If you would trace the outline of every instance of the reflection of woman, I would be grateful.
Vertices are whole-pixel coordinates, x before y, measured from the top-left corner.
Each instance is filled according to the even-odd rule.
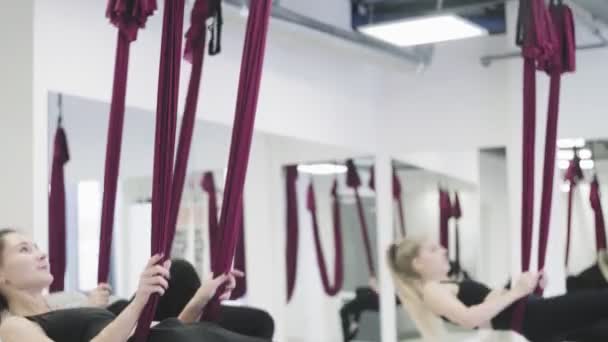
[[[380,310],[379,297],[379,292],[376,278],[370,278],[369,287],[360,287],[355,290],[355,298],[344,304],[340,311],[341,320],[344,339],[347,342],[355,338],[359,330],[359,325],[361,314],[366,311],[377,312]],[[452,262],[450,271],[447,275],[452,279],[470,279],[468,273]],[[398,296],[396,299],[396,305],[402,305]]]
[[[30,240],[12,230],[4,229],[0,232],[0,309],[2,313],[2,320],[0,324],[0,337],[3,342],[53,342],[120,342],[130,341],[132,332],[143,309],[151,295],[155,293],[164,295],[168,287],[169,263],[155,265],[162,257],[157,255],[151,258],[141,276],[139,286],[134,298],[118,316],[107,310],[93,307],[61,310],[51,310],[44,299],[43,292],[53,280],[46,255],[40,251]],[[200,342],[227,341],[243,342],[264,341],[261,339],[246,337],[207,323],[196,323],[205,305],[220,285],[226,283],[229,290],[234,286],[234,275],[222,275],[202,285],[177,318],[164,320],[151,329],[148,341]],[[222,293],[221,298],[227,298],[231,293]]]
[[[459,282],[446,281],[449,265],[445,250],[436,244],[426,240],[406,239],[391,246],[388,252],[388,261],[395,280],[399,296],[425,339],[429,341],[443,341],[445,330],[440,317],[466,328],[486,328],[498,330],[511,330],[514,305],[521,301],[526,303],[522,334],[531,341],[555,341],[561,339],[571,341],[608,341],[608,291],[586,291],[549,298],[535,297],[532,293],[542,280],[542,274],[524,272],[511,289],[492,290],[480,283],[470,280]]]
[[[355,298],[343,305],[340,312],[343,336],[345,341],[350,341],[358,334],[358,327],[361,315],[365,311],[379,311],[379,300],[377,282],[375,278],[371,278],[370,281],[369,287],[360,287],[355,290]],[[397,304],[400,304],[398,300],[397,298]]]

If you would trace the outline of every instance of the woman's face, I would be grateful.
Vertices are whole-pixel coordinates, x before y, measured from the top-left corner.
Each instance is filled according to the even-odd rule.
[[[4,236],[4,249],[1,256],[0,271],[0,285],[14,289],[28,291],[39,291],[49,287],[53,280],[53,277],[50,272],[49,262],[46,253],[39,250],[37,245],[33,243],[30,239],[18,233],[10,233]]]
[[[442,247],[436,242],[430,240],[426,240],[421,243],[420,249],[417,257],[413,261],[414,269],[426,280],[437,280],[444,279],[447,275],[450,269],[450,266],[446,249]]]

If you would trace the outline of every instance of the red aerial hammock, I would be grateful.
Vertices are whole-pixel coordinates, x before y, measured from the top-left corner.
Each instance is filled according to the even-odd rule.
[[[448,192],[440,188],[439,193],[439,211],[440,215],[439,220],[440,222],[439,229],[440,245],[444,248],[449,252],[449,221],[452,215],[452,208]]]
[[[536,120],[536,86],[535,73],[537,68],[545,71],[551,76],[545,147],[541,208],[539,230],[538,268],[542,270],[544,266],[549,233],[555,162],[555,155],[561,74],[574,71],[575,59],[574,23],[571,10],[561,2],[552,1],[549,12],[543,0],[520,1],[520,7],[517,38],[524,58],[524,83],[523,138],[522,217],[521,240],[521,270],[525,272],[530,269],[533,228],[534,190],[534,163]],[[525,301],[517,305],[511,327],[516,331],[521,331],[525,309]],[[537,293],[542,295],[542,289],[538,289]]]
[[[98,264],[98,283],[107,283],[109,272],[111,247],[113,231],[115,204],[120,161],[120,157],[125,108],[126,91],[130,48],[131,43],[137,39],[138,30],[144,27],[148,18],[157,8],[156,0],[109,0],[106,11],[106,15],[114,25],[118,28],[113,87],[110,109],[105,160],[104,187],[101,214],[99,259]]]
[[[218,213],[217,198],[217,190],[212,172],[205,172],[202,178],[201,186],[208,196],[208,219],[209,241],[216,241],[219,231],[219,227],[217,213]],[[235,257],[234,266],[237,269],[243,271],[246,275],[245,245],[244,238],[244,234],[241,234],[238,244]],[[238,281],[235,288],[232,292],[231,299],[237,299],[242,297],[245,295],[247,288],[246,276]],[[217,245],[212,243],[210,245],[210,258],[217,254]],[[244,231],[244,209],[242,205],[241,214],[241,230]],[[210,263],[214,263],[212,259]]]
[[[287,296],[287,301],[290,301],[294,293],[297,270],[298,240],[299,236],[298,209],[296,185],[298,175],[297,166],[295,165],[285,167],[285,179],[286,201],[286,254]]]
[[[462,216],[462,210],[461,206],[458,192],[455,192],[455,196],[454,201],[451,208],[451,217],[454,218],[455,223],[454,228],[454,234],[455,244],[454,242],[455,250],[455,263],[457,271],[460,272],[461,268],[460,241],[460,232],[459,221]]]
[[[314,187],[312,179],[307,191],[307,208],[311,215],[313,232],[317,261],[324,290],[328,296],[335,296],[342,288],[344,279],[343,260],[343,246],[340,207],[339,199],[337,194],[338,186],[337,178],[333,183],[331,192],[332,202],[332,214],[335,256],[334,267],[334,280],[332,285],[328,272],[320,236],[319,225],[317,217],[317,210]]]
[[[61,94],[59,94],[60,111],[58,119],[58,123],[54,139],[49,198],[49,216],[48,237],[50,270],[54,279],[50,287],[50,292],[64,291],[64,285],[66,266],[66,243],[67,239],[66,230],[66,201],[64,171],[65,164],[70,160],[68,144],[66,134],[62,124],[61,101]]]
[[[572,222],[573,202],[573,198],[575,190],[578,184],[583,178],[583,172],[580,166],[580,160],[576,154],[570,162],[569,166],[565,174],[564,180],[569,183],[568,196],[567,221],[566,243],[565,254],[565,266],[567,270],[569,262],[571,232]]]
[[[590,195],[590,201],[594,212],[595,224],[596,250],[598,254],[601,252],[606,250],[606,231],[605,224],[600,196],[599,184],[598,180],[597,175],[595,175],[591,184]]]

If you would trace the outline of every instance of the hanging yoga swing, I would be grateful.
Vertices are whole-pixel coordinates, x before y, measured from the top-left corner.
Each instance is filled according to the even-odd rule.
[[[50,292],[64,291],[64,284],[66,268],[66,247],[67,235],[65,179],[65,166],[70,160],[68,144],[66,133],[63,127],[62,99],[62,95],[58,94],[58,107],[59,111],[56,130],[54,138],[49,197],[48,237],[50,270],[54,280],[49,289]]]
[[[521,1],[518,22],[517,43],[521,46],[524,59],[524,81],[523,140],[522,215],[521,238],[521,270],[525,272],[530,269],[533,231],[535,143],[536,121],[536,89],[535,74],[537,68],[550,74],[550,90],[545,144],[542,194],[539,230],[538,269],[544,269],[549,233],[551,206],[553,192],[560,85],[562,73],[574,71],[575,59],[574,24],[571,10],[560,1],[552,1],[548,10],[543,0],[533,0],[529,1]],[[526,302],[520,301],[515,310],[512,326],[515,331],[521,332]],[[542,289],[538,288],[536,294],[542,294]]]
[[[299,226],[298,217],[297,186],[298,171],[296,165],[284,167],[285,178],[286,202],[286,250],[286,266],[287,302],[289,302],[293,296],[295,287],[297,272],[297,261],[299,242]]]
[[[205,172],[201,181],[201,187],[203,191],[207,193],[208,199],[208,228],[209,232],[208,236],[210,242],[217,241],[217,237],[219,233],[217,197],[217,190],[212,172]],[[232,292],[231,300],[242,298],[246,293],[247,287],[246,270],[245,247],[244,234],[241,234],[238,243],[234,260],[234,268],[245,273],[245,277],[241,278]],[[210,253],[211,263],[213,263],[213,258],[217,253],[218,246],[214,243],[210,243]],[[244,205],[241,203],[241,211],[239,215],[241,216],[241,225],[240,230],[244,233]]]
[[[580,160],[575,152],[575,157],[570,161],[569,166],[565,174],[564,179],[569,184],[568,193],[567,220],[566,242],[565,251],[565,260],[564,264],[566,270],[568,270],[570,251],[571,235],[572,219],[573,205],[573,201],[574,193],[576,189],[578,184],[584,177],[583,172],[580,166]]]
[[[312,226],[317,262],[324,291],[328,296],[332,297],[339,293],[342,289],[344,280],[343,257],[343,248],[340,204],[338,196],[338,180],[334,179],[331,190],[334,245],[335,256],[334,259],[334,272],[333,283],[330,281],[326,262],[321,241],[321,237],[317,215],[317,209],[314,186],[312,178],[307,190],[307,208],[311,216]]]
[[[169,257],[184,183],[198,97],[205,43],[207,18],[214,17],[214,30],[210,44],[214,53],[219,53],[222,21],[220,0],[197,0],[192,11],[191,26],[186,36],[186,56],[193,64],[182,126],[175,161],[174,152],[181,55],[184,0],[165,0],[159,73],[152,202],[152,254],[164,254],[165,258]],[[212,271],[216,274],[223,274],[230,270],[240,234],[242,195],[251,143],[256,108],[261,78],[264,52],[271,5],[270,0],[261,0],[252,3],[248,20],[231,145],[224,196],[219,224],[220,231],[214,244],[224,248],[216,248],[213,257]],[[156,0],[109,0],[107,15],[119,29],[106,161],[98,278],[100,282],[106,282],[108,276],[117,181],[125,103],[129,45],[136,37],[138,29],[144,26],[146,19],[156,8]],[[136,341],[145,341],[148,333],[158,296],[153,296],[141,316],[135,332]],[[217,315],[218,301],[216,297],[209,303],[204,315],[207,320]],[[222,293],[224,289],[218,289],[217,293]]]
[[[452,215],[452,207],[450,199],[448,192],[440,188],[439,193],[439,235],[440,245],[446,250],[449,256],[450,245],[449,236],[449,221]]]
[[[590,189],[589,200],[594,214],[595,228],[595,233],[596,261],[593,265],[576,275],[568,275],[566,281],[566,287],[568,292],[574,292],[589,289],[603,289],[608,288],[608,260],[606,256],[606,237],[605,226],[599,191],[599,183],[596,174],[590,185]],[[575,156],[570,162],[569,166],[564,175],[564,179],[569,186],[568,193],[567,225],[565,255],[565,268],[567,272],[569,268],[569,259],[571,247],[572,221],[574,194],[578,184],[582,181],[584,176],[583,171],[580,165],[580,160],[575,152]]]

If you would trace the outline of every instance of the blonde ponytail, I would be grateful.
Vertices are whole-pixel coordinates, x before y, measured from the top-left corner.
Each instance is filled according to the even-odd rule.
[[[421,291],[416,284],[420,281],[420,277],[415,271],[412,265],[413,260],[418,254],[421,244],[420,240],[406,239],[398,243],[392,245],[387,252],[387,262],[392,275],[398,297],[399,297],[404,308],[416,325],[424,340],[430,342],[445,341],[447,333],[444,325],[441,319],[430,310],[424,302]]]

